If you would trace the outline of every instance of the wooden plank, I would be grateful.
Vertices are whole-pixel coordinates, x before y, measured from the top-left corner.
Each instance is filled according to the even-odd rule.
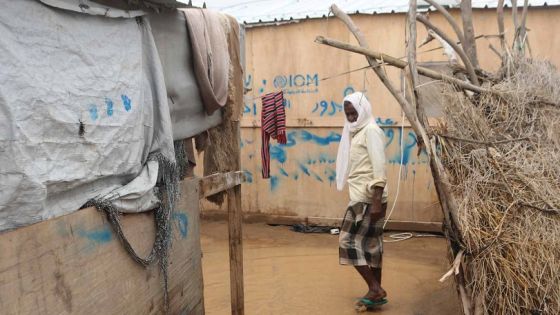
[[[230,267],[231,310],[233,315],[244,315],[244,293],[243,270],[242,228],[241,192],[241,186],[235,186],[228,191],[228,221],[229,243]]]
[[[328,226],[341,226],[342,218],[305,217],[281,215],[243,213],[243,222],[248,223],[264,223],[272,225],[283,225],[306,224]],[[398,220],[389,220],[386,226],[386,230],[400,231],[428,232],[433,233],[442,233],[443,226],[441,222],[408,221]],[[228,219],[228,212],[217,210],[212,210],[210,211],[203,211],[201,216],[203,220],[220,221],[224,221]]]
[[[235,171],[233,172],[223,173],[219,173],[204,177],[200,179],[200,186],[199,193],[201,199],[229,189],[241,184],[244,179],[243,172],[239,171]]]
[[[132,260],[122,246],[103,215],[92,207],[71,214],[0,234],[0,313],[7,314],[163,314],[163,288],[161,274],[157,265],[144,268]],[[173,243],[169,258],[169,293],[171,314],[204,314],[199,222],[198,181],[184,181],[182,188],[183,196],[173,216]],[[125,234],[139,254],[146,255],[150,250],[154,240],[154,226],[152,213],[122,215],[122,221]]]

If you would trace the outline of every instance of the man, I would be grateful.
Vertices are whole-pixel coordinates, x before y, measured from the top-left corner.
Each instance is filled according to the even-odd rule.
[[[383,244],[383,225],[387,204],[386,175],[385,171],[384,134],[373,118],[370,104],[363,93],[357,92],[344,98],[344,110],[346,119],[337,156],[337,189],[342,190],[347,181],[349,188],[350,201],[341,228],[339,243],[339,254],[340,264],[354,266],[368,286],[368,291],[364,297],[359,300],[357,306],[371,307],[387,303],[385,290],[381,286],[381,275]]]

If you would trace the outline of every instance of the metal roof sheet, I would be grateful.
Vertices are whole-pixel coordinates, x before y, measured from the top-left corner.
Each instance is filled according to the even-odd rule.
[[[385,0],[192,0],[193,5],[202,7],[203,3],[206,3],[207,8],[217,10],[235,17],[241,22],[249,24],[312,18],[319,18],[328,16],[330,4],[335,3],[348,14],[373,14],[400,13],[408,11],[408,0],[393,0],[389,1]],[[472,0],[472,4],[473,8],[495,8],[498,2],[497,0],[491,1]],[[547,5],[551,6],[560,5],[560,0],[550,0],[546,1],[538,0],[529,0],[530,6],[543,6]],[[440,0],[439,3],[445,6],[455,7],[459,6],[459,0]],[[418,1],[419,11],[426,11],[428,7],[427,3],[422,0]],[[509,8],[511,5],[511,0],[504,1]],[[523,1],[517,1],[522,5]]]

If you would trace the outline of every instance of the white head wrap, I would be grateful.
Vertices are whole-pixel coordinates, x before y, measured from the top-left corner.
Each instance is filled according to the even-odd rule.
[[[375,123],[370,103],[369,102],[364,94],[360,92],[355,92],[345,97],[343,103],[346,101],[350,102],[354,107],[359,115],[355,122],[349,122],[345,115],[345,122],[341,138],[339,145],[336,163],[336,182],[338,190],[342,190],[346,183],[348,177],[351,139],[350,134],[361,129],[371,123]]]

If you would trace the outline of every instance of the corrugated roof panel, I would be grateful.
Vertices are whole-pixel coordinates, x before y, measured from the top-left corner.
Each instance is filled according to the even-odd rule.
[[[391,1],[383,0],[205,0],[193,0],[193,5],[201,7],[205,1],[208,8],[220,11],[236,17],[238,21],[250,24],[253,23],[270,22],[294,19],[316,18],[320,18],[328,15],[330,5],[335,3],[342,9],[349,14],[354,14],[358,12],[364,14],[369,14],[400,13],[408,11],[408,0],[395,0]],[[476,0],[472,0],[473,8],[495,8],[498,2],[497,0],[490,1]],[[529,0],[530,6],[539,6],[548,5],[553,6],[560,5],[560,0],[543,1],[541,0]],[[439,3],[445,6],[458,7],[459,0],[440,0]],[[426,2],[420,0],[418,3],[420,10],[424,10],[428,7]],[[505,0],[506,6],[511,6],[511,0]],[[517,1],[522,4],[523,1]]]

